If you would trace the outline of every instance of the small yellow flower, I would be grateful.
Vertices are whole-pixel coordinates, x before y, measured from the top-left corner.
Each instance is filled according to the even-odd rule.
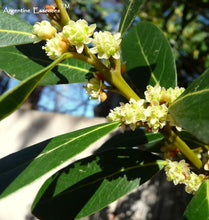
[[[69,44],[63,36],[63,34],[61,33],[59,33],[55,35],[55,37],[49,40],[47,40],[46,45],[41,48],[44,49],[49,57],[54,60],[55,59],[59,57],[64,53],[68,51],[69,47]]]
[[[150,85],[148,85],[145,92],[144,91],[146,101],[152,104],[153,105],[159,105],[161,101],[161,93],[162,89],[164,89],[165,91],[165,89],[161,87],[157,85],[154,87]]]
[[[99,32],[95,32],[92,40],[93,46],[90,50],[92,53],[97,54],[99,59],[108,59],[112,56],[113,58],[118,59],[120,58],[120,51],[121,35],[120,33],[112,34],[111,32],[105,31],[104,32],[100,31]]]
[[[160,105],[158,105],[148,106],[144,111],[147,118],[146,120],[148,127],[153,131],[151,132],[156,133],[166,125],[166,121],[168,110],[167,106],[164,104]]]
[[[173,162],[170,160],[166,160],[167,164],[164,168],[167,176],[167,180],[169,181],[173,181],[175,185],[180,184],[184,184],[186,185],[185,190],[188,193],[196,194],[195,193],[199,188],[201,184],[205,177],[206,176],[202,174],[198,175],[193,172],[191,172],[189,168],[187,166],[184,160],[178,161],[180,162],[175,161]]]
[[[178,87],[178,86],[174,88],[175,89],[171,88],[167,89],[166,91],[162,91],[161,96],[162,103],[163,102],[165,102],[169,104],[173,103],[185,90],[186,89],[182,87]]]
[[[185,181],[185,186],[186,184],[185,190],[186,192],[192,194],[190,193],[194,194],[195,194],[195,193],[199,188],[205,176],[202,174],[198,175],[192,172],[191,173]]]
[[[137,126],[137,122],[144,122],[146,121],[146,117],[144,113],[144,99],[138,100],[140,101],[134,101],[136,100],[132,99],[128,102],[130,103],[123,104],[125,103],[120,103],[121,107],[117,107],[110,111],[109,116],[108,114],[107,118],[112,121],[117,121],[122,123],[122,127],[124,125],[129,125],[132,130],[136,130],[135,129]]]
[[[160,87],[159,85],[153,86],[149,85],[148,84],[147,89],[145,92],[145,99],[153,105],[165,104],[168,105],[175,101],[184,91],[185,90],[183,87],[179,88],[180,87],[170,88],[166,90],[164,87]]]
[[[179,162],[175,161],[174,162],[170,160],[166,160],[167,164],[164,168],[167,176],[167,180],[169,181],[173,181],[175,185],[182,183],[187,179],[190,174],[190,170],[187,166],[184,159]]]
[[[87,21],[84,20],[84,19],[80,19],[76,22],[71,20],[68,22],[68,25],[64,26],[63,31],[64,36],[65,36],[70,43],[71,44],[75,46],[78,53],[82,53],[84,48],[84,44],[86,44],[90,43],[92,39],[90,38],[93,34],[94,31],[96,27],[96,24],[93,24],[89,26],[88,25]]]
[[[38,22],[37,21],[33,27],[33,32],[32,30],[33,36],[31,36],[35,39],[35,43],[36,43],[42,40],[45,40],[53,38],[57,31],[56,28],[51,25],[49,21],[43,20],[45,21]]]

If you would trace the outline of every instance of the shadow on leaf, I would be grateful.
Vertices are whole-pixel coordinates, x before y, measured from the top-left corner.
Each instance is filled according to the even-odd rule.
[[[91,214],[103,208],[120,197],[137,187],[149,179],[160,170],[160,169],[156,161],[160,158],[149,153],[133,149],[116,149],[108,151],[82,159],[59,171],[45,182],[38,194],[32,207],[32,211],[38,218],[46,220],[53,220],[57,219],[68,220],[80,218]]]
[[[161,152],[160,149],[163,144],[164,138],[163,140],[163,136],[159,133],[155,134],[151,132],[145,132],[145,130],[139,128],[133,131],[131,130],[128,130],[123,133],[117,133],[104,143],[95,153],[100,153],[109,150],[119,148],[130,149],[132,148],[139,149],[152,152]]]
[[[50,142],[50,138],[49,140],[43,141],[42,143],[26,148],[15,153],[9,155],[1,159],[0,160],[0,194],[3,194],[5,190],[9,188],[11,183],[30,165],[34,158],[40,154],[48,144]]]
[[[146,86],[149,84],[151,77],[151,71],[154,71],[156,64],[152,64],[149,66],[139,66],[132,69],[126,72],[124,76],[125,79],[129,84],[140,97],[144,97],[144,91],[146,90]]]
[[[43,41],[36,44],[30,43],[32,44],[28,44],[16,46],[17,49],[26,56],[33,61],[43,66],[44,67],[46,67],[54,61],[50,59],[49,58],[45,52],[42,48],[45,44]],[[59,79],[58,84],[63,84],[68,83],[68,82],[67,78],[58,71],[58,67],[56,66],[51,70],[58,78]]]

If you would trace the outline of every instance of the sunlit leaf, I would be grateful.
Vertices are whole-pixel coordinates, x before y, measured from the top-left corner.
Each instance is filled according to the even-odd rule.
[[[101,124],[79,130],[52,138],[45,141],[24,149],[1,159],[0,160],[0,198],[4,197],[32,182],[43,175],[48,172],[52,169],[59,166],[64,162],[81,152],[94,142],[110,132],[118,126],[118,123],[113,122],[109,123]]]
[[[184,214],[184,216],[183,220],[209,220],[209,180],[205,180],[207,181],[204,181],[200,187],[200,188],[189,204]]]
[[[209,131],[208,126],[209,116],[208,112],[209,106],[209,68],[189,86],[186,90],[169,108],[169,113],[179,126],[180,126],[191,133],[197,138],[205,143],[209,144]]]
[[[0,47],[4,47],[13,45],[17,45],[30,43],[34,41],[34,40],[32,37],[32,25],[29,24],[19,19],[13,15],[9,15],[9,14],[0,10]]]
[[[119,28],[119,32],[121,33],[122,37],[128,29],[130,27],[138,13],[140,8],[145,1],[146,0],[126,0],[124,4],[122,13]]]

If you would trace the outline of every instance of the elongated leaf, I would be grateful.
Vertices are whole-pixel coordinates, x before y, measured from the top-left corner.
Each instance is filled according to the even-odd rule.
[[[134,20],[137,14],[138,13],[141,6],[145,1],[146,0],[126,0],[124,4],[124,5],[123,9],[120,23],[119,28],[119,30],[122,36],[123,36],[128,29],[130,27]]]
[[[19,80],[24,80],[24,79],[41,70],[53,62],[46,55],[41,47],[45,44],[42,42],[38,44],[30,44],[14,47],[0,48],[0,68],[6,72],[11,76]],[[45,85],[62,83],[66,84],[67,83],[75,83],[87,81],[85,77],[92,67],[92,66],[82,61],[76,59],[67,59],[61,63],[48,74],[40,83],[41,85]]]
[[[71,158],[85,149],[91,144],[102,137],[110,132],[118,126],[118,123],[107,123],[103,124],[97,125],[62,135],[55,137],[20,151],[10,155],[0,160],[0,198],[4,197],[12,193],[22,187],[32,182],[54,168],[61,165],[64,162]]]
[[[153,85],[159,84],[161,86],[167,88],[176,86],[176,69],[175,64],[174,57],[172,53],[171,48],[167,40],[163,34],[156,26],[151,23],[147,22],[140,22],[135,26],[134,26],[128,34],[124,38],[122,42],[122,52],[123,58],[126,63],[127,69],[127,79],[139,95],[143,94],[143,92],[148,84]]]
[[[91,214],[103,208],[140,185],[149,179],[163,167],[165,161],[162,161],[156,156],[146,152],[132,149],[114,149],[116,150],[107,151],[97,155],[80,160],[60,171],[46,181],[40,190],[36,198],[32,207],[32,211],[38,218],[46,220],[65,219],[71,220],[80,218]]]
[[[195,80],[181,96],[169,107],[169,112],[178,125],[191,133],[195,136],[200,140],[208,144],[209,144],[209,125],[208,127],[209,116],[208,112],[209,106],[209,68],[201,76]]]
[[[209,180],[205,180],[207,181],[204,181],[200,187],[200,188],[189,204],[184,214],[184,220],[209,220]]]
[[[126,131],[123,133],[121,133],[117,134],[104,143],[97,151],[98,152],[100,152],[112,149],[124,147],[125,148],[131,148],[143,145],[146,150],[152,150],[150,151],[156,150],[154,147],[159,145],[162,141],[163,140],[163,136],[159,133],[155,134],[151,132],[144,132],[144,131],[140,129],[136,129],[135,131]]]
[[[32,25],[29,24],[19,19],[14,16],[0,10],[0,47],[4,47],[13,45],[17,45],[30,43],[34,41],[34,39],[32,39]]]
[[[53,68],[65,57],[64,53],[62,56],[49,65],[49,66],[29,77],[24,80],[15,87],[7,92],[0,96],[0,120],[4,119],[6,117],[20,107],[27,98],[39,83],[47,74]]]

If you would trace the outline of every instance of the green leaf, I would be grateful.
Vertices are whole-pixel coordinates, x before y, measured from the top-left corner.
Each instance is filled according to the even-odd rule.
[[[17,47],[11,46],[13,47],[0,48],[0,68],[6,72],[11,76],[19,80],[24,80],[24,79],[41,70],[52,62],[41,48],[45,44],[42,42],[38,44],[30,44],[18,46]],[[85,75],[89,73],[92,66],[84,62],[77,59],[70,58],[65,60],[64,62],[58,64],[57,67],[52,70],[40,83],[41,85],[58,84],[77,83],[86,81]]]
[[[153,85],[159,84],[161,86],[167,88],[176,86],[176,70],[174,56],[171,50],[171,48],[167,40],[161,31],[156,26],[151,23],[147,22],[140,22],[135,26],[128,33],[124,38],[122,42],[122,51],[123,59],[126,64],[127,68],[127,80],[136,92],[140,95],[142,95],[148,84]]]
[[[184,214],[183,220],[209,220],[209,180],[205,180],[201,185],[198,191],[189,204]]]
[[[52,63],[47,67],[38,72],[22,81],[17,86],[0,96],[0,107],[1,111],[0,112],[0,120],[4,119],[6,117],[20,107],[27,98],[39,83],[49,72],[49,71],[57,65],[65,56],[65,54],[63,54],[63,55]]]
[[[163,139],[163,136],[159,133],[153,134],[155,133],[149,132],[145,132],[141,129],[137,129],[134,131],[125,131],[124,133],[120,133],[115,135],[103,144],[96,152],[100,152],[112,149],[124,147],[125,148],[132,148],[134,147],[143,145],[145,150],[154,150],[153,147],[155,147],[161,143]]]
[[[126,32],[133,22],[137,14],[138,13],[141,6],[145,1],[146,0],[126,0],[124,4],[123,10],[122,13],[119,28],[119,32],[121,33],[122,37]]]
[[[34,215],[41,219],[47,220],[64,219],[68,219],[68,220],[81,218],[89,215],[103,208],[148,180],[162,168],[164,164],[158,157],[150,153],[132,149],[116,149],[82,159],[59,171],[53,176],[46,181],[40,190],[32,206],[32,211]]]
[[[34,42],[34,40],[32,37],[32,25],[29,24],[21,20],[14,16],[2,11],[0,11],[0,47],[4,47],[14,45],[26,44],[29,43]]]
[[[0,198],[4,197],[32,182],[43,175],[48,172],[52,169],[61,165],[61,164],[84,150],[90,145],[103,136],[107,134],[117,127],[118,123],[112,122],[114,123],[108,123],[97,125],[55,137],[22,150],[1,159],[0,162]]]
[[[194,135],[198,139],[209,145],[209,133],[208,126],[209,116],[208,112],[209,106],[209,69],[208,69],[190,85],[187,89],[169,108],[169,112],[172,117],[177,124]]]

